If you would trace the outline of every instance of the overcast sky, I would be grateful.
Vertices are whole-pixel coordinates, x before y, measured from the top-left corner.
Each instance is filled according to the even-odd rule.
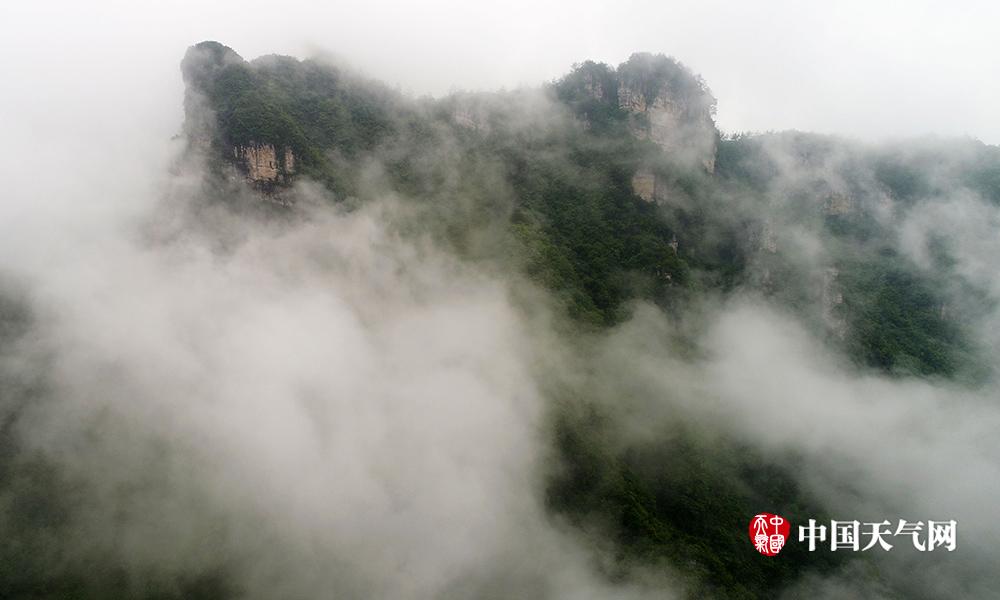
[[[3,0],[0,12],[5,117],[25,126],[51,119],[80,120],[55,107],[71,98],[82,106],[120,101],[137,126],[168,105],[171,117],[158,119],[156,126],[175,130],[180,118],[180,81],[177,64],[187,45],[205,39],[219,39],[249,59],[268,52],[305,56],[321,51],[337,56],[379,78],[416,94],[534,84],[563,74],[571,64],[588,58],[617,64],[637,50],[670,53],[704,76],[719,99],[718,123],[724,131],[794,128],[872,138],[929,133],[973,136],[994,144],[1000,143],[1000,35],[1000,3],[993,1],[863,1],[813,2],[777,0],[726,2],[715,0],[597,1],[472,3],[468,0],[401,3],[370,1],[363,3],[307,0],[155,1],[108,0],[100,2]]]

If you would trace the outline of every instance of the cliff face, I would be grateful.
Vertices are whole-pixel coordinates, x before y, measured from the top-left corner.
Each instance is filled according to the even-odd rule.
[[[718,138],[713,119],[714,98],[698,77],[666,56],[636,55],[618,67],[586,62],[527,102],[508,94],[455,94],[448,98],[415,101],[304,60],[277,59],[246,61],[219,44],[193,48],[185,62],[189,137],[210,149],[224,176],[242,172],[268,203],[291,204],[298,194],[280,189],[298,176],[309,177],[347,208],[388,196],[405,209],[397,214],[413,221],[402,228],[454,249],[472,262],[502,251],[501,266],[552,292],[552,306],[586,327],[615,325],[628,317],[636,300],[683,314],[688,302],[742,297],[744,290],[815,327],[862,363],[886,370],[898,368],[929,375],[955,374],[965,351],[961,330],[962,304],[948,303],[949,270],[930,271],[901,259],[892,218],[925,195],[934,195],[934,161],[911,161],[896,151],[885,157],[826,137],[794,134]],[[670,536],[670,548],[713,567],[721,580],[742,568],[679,536]],[[630,532],[647,549],[675,526],[676,513],[650,503],[650,533]],[[596,462],[573,441],[560,457],[582,462],[578,473],[600,473],[618,460]],[[760,498],[741,497],[742,486],[732,493],[734,513],[746,514]],[[618,490],[612,498],[595,500],[616,522]],[[594,481],[634,481],[615,472]],[[591,510],[573,496],[568,511]],[[566,486],[574,494],[587,494],[575,479]],[[984,171],[969,182],[988,181]],[[758,597],[757,590],[733,595]]]
[[[714,121],[715,99],[703,81],[674,59],[661,55],[636,53],[615,69],[604,64],[588,61],[576,66],[573,71],[556,85],[556,95],[573,109],[589,130],[616,131],[615,124],[624,120],[631,135],[642,140],[648,140],[656,144],[671,163],[681,167],[696,167],[712,174],[715,169],[718,134]]]
[[[332,67],[275,55],[248,62],[230,48],[215,42],[204,42],[189,49],[181,65],[187,87],[185,132],[192,143],[232,163],[253,185],[269,193],[289,184],[298,172],[331,174],[350,193],[350,176],[329,163],[330,151],[350,162],[389,137],[413,103],[392,95],[375,83],[354,79]],[[717,134],[712,116],[715,102],[704,83],[682,65],[663,55],[636,54],[616,69],[590,61],[579,66],[569,80],[570,96],[585,124],[596,134],[621,139],[627,136],[650,142],[661,150],[658,155],[635,162],[647,165],[633,179],[634,194],[647,201],[661,201],[669,186],[657,178],[658,169],[669,163],[680,168],[694,167],[711,174],[715,168]],[[450,106],[451,125],[485,135],[494,133],[489,125],[493,103],[472,97],[454,97],[436,105],[435,109]]]
[[[649,152],[648,147],[638,150],[643,155],[631,181],[633,194],[648,202],[664,202],[671,187],[669,179],[658,176],[665,172],[692,169],[714,174],[719,136],[714,121],[715,99],[703,81],[680,63],[666,56],[638,53],[614,69],[605,64],[588,61],[574,67],[573,71],[554,86],[557,98],[568,106],[588,131],[610,137],[626,136],[651,143],[658,151]]]
[[[273,119],[264,106],[254,106],[257,69],[231,49],[215,42],[204,42],[189,48],[181,64],[182,75],[186,84],[184,133],[193,147],[230,163],[255,187],[268,193],[274,192],[277,186],[289,184],[296,170],[298,158],[290,143],[290,137],[279,127],[273,125]],[[256,120],[271,126],[254,126],[247,130],[238,126]],[[218,152],[221,148],[229,151]]]
[[[184,99],[185,118],[183,130],[190,142],[204,149],[208,148],[219,133],[214,102],[217,95],[213,93],[216,81],[227,66],[245,64],[244,60],[232,49],[216,42],[202,42],[188,49],[181,63],[181,72],[186,85]]]
[[[657,198],[657,181],[656,176],[650,169],[640,169],[634,175],[631,181],[632,190],[635,195],[647,202],[654,202]]]
[[[847,323],[838,311],[844,302],[843,294],[838,283],[839,269],[835,267],[826,267],[822,274],[821,301],[821,313],[823,321],[828,330],[840,340],[844,340],[847,334]]]
[[[583,84],[584,92],[588,97],[598,101],[604,101],[607,96],[607,92],[604,87],[604,83],[597,73],[588,71],[583,74]]]
[[[295,165],[295,157],[291,148],[285,147],[280,155],[273,144],[251,144],[233,147],[233,156],[237,163],[246,174],[249,181],[259,184],[287,183],[294,173]]]
[[[618,107],[629,115],[629,128],[637,137],[655,142],[675,163],[686,166],[699,166],[711,174],[715,169],[717,133],[712,115],[714,100],[701,82],[669,58],[637,54],[619,68]]]

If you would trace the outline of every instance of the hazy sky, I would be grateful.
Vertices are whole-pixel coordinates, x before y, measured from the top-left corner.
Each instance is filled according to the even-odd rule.
[[[334,54],[378,77],[415,93],[443,93],[453,88],[491,88],[537,82],[562,75],[572,63],[589,58],[617,64],[637,49],[672,54],[703,75],[719,98],[719,124],[726,131],[795,128],[870,137],[932,133],[969,135],[1000,144],[1000,76],[1000,38],[994,34],[1000,18],[1000,3],[985,1],[877,1],[799,2],[787,0],[724,2],[716,0],[604,1],[478,3],[450,0],[407,3],[376,1],[357,3],[307,0],[138,2],[115,0],[98,2],[9,0],[0,9],[3,51],[5,90],[10,82],[42,82],[35,90],[50,94],[79,94],[83,102],[97,94],[95,87],[121,75],[139,86],[131,93],[178,94],[180,83],[176,65],[187,45],[203,39],[219,39],[247,57],[276,52],[304,56],[319,50]]]

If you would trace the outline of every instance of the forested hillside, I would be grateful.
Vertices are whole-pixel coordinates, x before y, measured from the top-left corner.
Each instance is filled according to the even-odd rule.
[[[410,99],[382,85],[329,65],[274,56],[247,62],[227,47],[208,41],[189,50],[183,66],[188,86],[188,136],[209,140],[218,172],[240,173],[266,197],[291,196],[296,177],[321,181],[347,207],[374,195],[363,174],[376,163],[385,186],[424,210],[412,217],[465,258],[512,270],[546,288],[582,335],[624,322],[638,299],[654,303],[669,315],[686,315],[705,302],[754,293],[792,313],[857,367],[901,377],[947,377],[973,384],[990,376],[967,324],[982,310],[987,293],[955,271],[946,242],[934,238],[927,261],[919,265],[901,247],[900,226],[914,210],[964,190],[1000,204],[1000,149],[971,140],[927,140],[879,145],[799,132],[721,135],[714,126],[715,99],[704,81],[673,58],[639,53],[617,67],[587,61],[541,89],[494,93],[458,93],[439,99]],[[623,449],[603,440],[614,419],[614,398],[593,398],[600,386],[576,382],[553,391],[560,399],[552,416],[552,436],[562,464],[552,471],[548,499],[550,509],[615,541],[621,562],[684,564],[699,591],[750,599],[808,569],[829,570],[845,559],[792,551],[783,561],[763,564],[745,548],[742,523],[762,505],[795,516],[822,514],[822,503],[796,486],[795,462],[762,456],[735,440],[713,440],[683,428]],[[267,148],[270,156],[294,155],[295,167],[272,177],[258,176],[244,147]],[[670,342],[688,353],[699,352],[693,342],[681,334]]]
[[[935,598],[942,593],[864,553],[812,551],[791,543],[775,560],[760,556],[746,538],[748,518],[763,510],[791,520],[847,518],[842,507],[893,507],[906,488],[895,480],[879,488],[858,464],[894,474],[890,449],[839,462],[833,429],[937,437],[896,412],[899,397],[932,416],[934,393],[961,399],[988,397],[995,382],[997,288],[990,287],[989,245],[971,247],[961,228],[979,222],[988,234],[1000,202],[1000,148],[971,139],[926,138],[876,143],[802,132],[732,133],[715,127],[716,99],[702,78],[668,55],[637,53],[618,66],[586,61],[536,88],[415,98],[340,65],[277,55],[248,60],[217,41],[190,47],[180,65],[185,91],[181,151],[163,203],[135,236],[142,247],[116,268],[153,290],[129,300],[129,284],[84,287],[85,304],[160,325],[152,335],[37,303],[18,281],[0,281],[0,349],[4,420],[0,425],[1,597],[48,598],[223,598],[308,596],[333,579],[340,597],[553,597],[578,576],[545,579],[561,561],[585,564],[608,589],[663,576],[686,598],[799,597],[812,581],[846,581],[889,598]],[[514,523],[479,564],[432,537],[466,518],[476,535]],[[774,417],[774,436],[761,435],[756,415],[783,393],[795,394],[814,423]],[[551,530],[574,541],[536,560],[509,539]],[[45,409],[77,391],[116,401],[92,413],[76,405],[52,426]],[[72,431],[81,430],[53,460],[23,431]],[[996,576],[979,563],[960,573],[956,594],[989,588]],[[339,493],[356,500],[350,509],[389,516],[373,525],[347,509],[327,512],[326,501]],[[267,432],[287,412],[277,435],[244,445],[240,427]],[[143,546],[146,534],[166,537],[169,560]],[[107,466],[124,454],[124,474],[143,465],[138,481]],[[461,401],[437,404],[443,387],[460,391]],[[172,389],[151,409],[134,399]],[[487,528],[471,517],[497,506]],[[130,426],[153,422],[148,442]],[[158,340],[153,360],[131,363]],[[930,442],[919,466],[938,458]],[[245,502],[230,515],[229,494]],[[398,541],[398,556],[379,544]],[[754,378],[773,367],[765,386]]]

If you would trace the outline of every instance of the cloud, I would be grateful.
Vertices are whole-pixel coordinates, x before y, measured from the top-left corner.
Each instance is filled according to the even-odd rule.
[[[27,277],[36,318],[30,334],[6,364],[26,376],[44,368],[44,398],[25,403],[7,402],[4,418],[15,419],[21,454],[43,456],[80,492],[69,529],[58,542],[72,563],[99,547],[137,580],[221,569],[250,597],[338,595],[407,598],[488,596],[515,593],[533,597],[601,597],[630,594],[628,586],[612,586],[593,570],[595,555],[550,520],[541,504],[544,406],[531,366],[539,347],[511,302],[506,283],[479,274],[424,241],[405,238],[391,227],[392,203],[374,203],[352,213],[316,212],[287,225],[229,216],[228,226],[245,228],[244,236],[224,249],[195,233],[165,242],[150,242],[119,222],[90,229],[87,242],[45,264],[35,261]],[[179,179],[170,199],[176,202],[197,193],[196,180]],[[304,185],[300,203],[329,202]],[[23,363],[29,349],[46,361]]]
[[[936,58],[939,95],[922,101],[929,77],[919,59],[829,52],[835,26],[873,45],[894,19],[880,10],[885,28],[855,18],[863,9],[846,7],[833,18],[792,9],[798,28],[770,17],[787,3],[762,6],[737,24],[719,21],[721,8],[584,5],[575,9],[529,7],[508,17],[450,3],[407,20],[348,10],[258,3],[212,5],[195,19],[195,5],[181,2],[163,12],[109,4],[93,9],[66,3],[56,19],[22,3],[3,7],[17,29],[4,39],[21,50],[0,58],[16,76],[0,106],[11,118],[11,134],[0,153],[7,183],[0,209],[0,262],[6,294],[30,308],[30,331],[2,354],[7,393],[0,410],[17,452],[4,503],[33,491],[36,456],[54,469],[57,481],[39,489],[66,491],[67,523],[37,538],[41,566],[86,568],[101,560],[120,565],[133,581],[167,585],[217,572],[250,597],[321,595],[404,598],[515,595],[527,597],[639,597],[679,587],[659,574],[635,573],[631,583],[607,583],[594,542],[566,529],[542,508],[547,403],[538,364],[557,366],[584,380],[591,365],[512,301],[512,283],[483,273],[391,225],[400,209],[388,197],[353,213],[312,213],[291,224],[267,224],[213,210],[196,213],[209,224],[193,228],[183,207],[201,194],[198,168],[167,176],[166,162],[179,147],[165,141],[179,130],[182,89],[176,66],[184,47],[202,38],[217,37],[248,56],[275,51],[301,54],[304,39],[417,92],[516,85],[557,76],[584,57],[617,63],[635,49],[667,51],[704,74],[720,99],[720,121],[725,129],[800,127],[851,133],[968,132],[996,142],[987,114],[995,91],[984,80],[993,54],[980,34],[967,36],[963,52]],[[995,587],[997,466],[995,383],[971,390],[942,382],[890,379],[858,372],[789,316],[756,300],[708,306],[694,329],[703,357],[684,356],[666,343],[678,323],[645,306],[606,339],[597,338],[603,389],[622,414],[621,444],[643,444],[677,416],[745,440],[772,456],[793,453],[804,457],[803,482],[847,518],[956,518],[962,551],[933,563],[893,554],[886,567],[894,584],[919,567],[914,583],[930,593],[987,596]],[[960,197],[946,207],[920,209],[902,229],[905,244],[918,259],[936,226],[956,241],[962,275],[992,291],[993,209]],[[922,9],[893,49],[904,54],[940,18]],[[851,89],[881,90],[874,114],[883,116],[906,99],[908,108],[883,124],[844,107],[872,108]],[[307,185],[297,190],[306,205],[328,201]],[[814,584],[839,591],[844,580],[825,579]],[[815,240],[803,239],[811,257],[823,255]],[[970,17],[948,12],[953,31]],[[825,22],[818,43],[801,40]],[[763,35],[774,26],[792,34]]]
[[[830,510],[834,518],[844,520],[958,520],[960,545],[956,554],[919,555],[906,547],[875,559],[882,565],[882,577],[896,587],[933,596],[953,594],[986,598],[995,582],[991,569],[997,558],[995,544],[1000,511],[985,499],[1000,493],[1000,448],[992,433],[1000,424],[994,383],[982,389],[969,389],[947,382],[892,378],[858,371],[818,340],[792,316],[747,297],[719,306],[704,318],[697,359],[682,358],[667,342],[676,333],[658,310],[642,309],[607,340],[597,362],[601,367],[597,380],[628,372],[629,381],[615,400],[623,435],[639,444],[663,435],[678,420],[759,450],[779,464],[797,456],[797,478]]]

